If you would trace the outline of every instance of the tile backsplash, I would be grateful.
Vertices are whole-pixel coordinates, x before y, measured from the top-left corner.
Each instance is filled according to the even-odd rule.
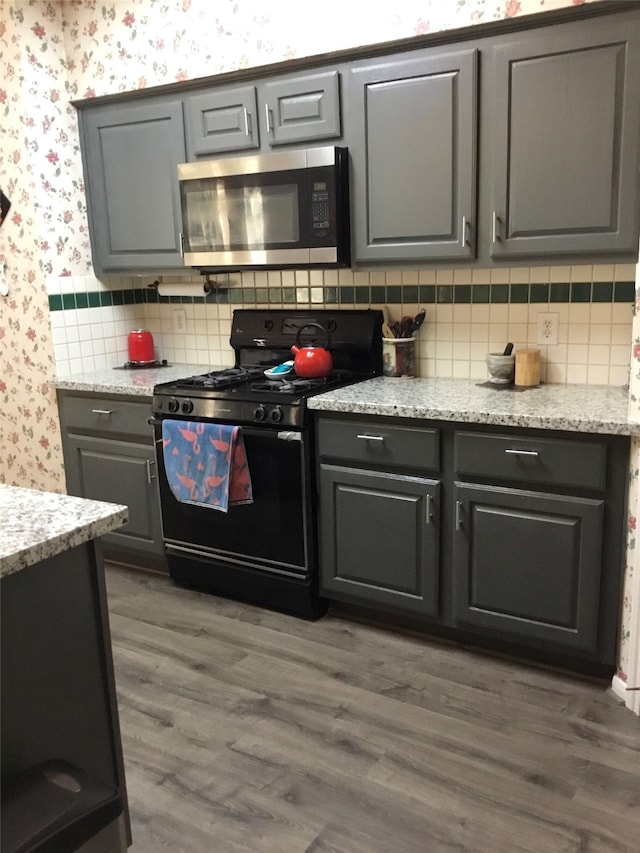
[[[157,357],[172,362],[216,367],[232,364],[234,355],[228,343],[234,307],[385,308],[392,320],[426,308],[427,318],[418,336],[418,376],[487,379],[485,356],[512,341],[515,347],[540,347],[542,359],[541,377],[544,382],[624,385],[628,383],[634,296],[635,265],[593,265],[492,269],[411,269],[248,272],[214,277],[218,284],[204,297],[179,295],[182,284],[202,281],[201,276],[152,278],[113,277],[101,281],[93,276],[50,277],[47,286],[57,373],[70,374],[122,364],[127,360],[127,333],[142,326],[153,333]],[[538,316],[542,312],[557,315],[558,343],[552,347],[537,344]],[[154,284],[158,280],[172,289],[173,297],[159,296]]]

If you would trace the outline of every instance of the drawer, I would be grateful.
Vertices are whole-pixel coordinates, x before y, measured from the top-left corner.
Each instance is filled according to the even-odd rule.
[[[377,468],[396,467],[414,470],[438,470],[440,463],[439,430],[407,427],[382,423],[320,419],[318,432],[319,452],[321,457],[339,459],[354,463],[365,463]]]
[[[107,436],[122,435],[142,437],[146,443],[152,443],[153,439],[152,427],[146,422],[151,415],[151,400],[138,402],[114,398],[106,398],[98,396],[78,396],[65,394],[60,396],[60,410],[63,427],[70,431],[88,432]]]
[[[584,489],[604,490],[606,483],[606,447],[603,443],[549,438],[528,437],[505,434],[491,434],[457,431],[455,435],[454,469],[456,476],[479,478],[485,481],[507,480],[522,484]]]

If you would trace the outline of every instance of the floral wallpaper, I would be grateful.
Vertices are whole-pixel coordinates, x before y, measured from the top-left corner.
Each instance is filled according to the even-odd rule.
[[[576,5],[589,0],[399,0],[362,12],[362,5],[325,0],[324,13],[309,27],[307,5],[296,0],[221,0],[213,5],[209,0],[95,0],[0,0],[0,118],[2,130],[1,187],[13,205],[0,231],[0,275],[4,272],[9,292],[0,296],[0,419],[0,482],[56,491],[65,489],[56,399],[48,383],[56,368],[46,280],[91,276],[92,269],[76,114],[69,101],[152,86],[320,53]],[[636,569],[635,529],[639,497],[633,490],[630,503],[627,582],[625,588],[625,619],[632,609],[630,578]],[[619,668],[624,677],[631,640],[624,624]],[[640,398],[640,342],[633,352],[637,377],[632,377],[632,391]],[[640,446],[634,443],[633,472],[640,468]],[[633,416],[640,418],[640,406],[631,402]],[[634,333],[640,341],[640,324]]]

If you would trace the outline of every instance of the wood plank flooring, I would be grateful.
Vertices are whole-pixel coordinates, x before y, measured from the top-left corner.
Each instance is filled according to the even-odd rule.
[[[606,686],[329,615],[314,623],[180,588],[164,577],[107,566],[107,582],[114,659],[133,836],[132,853],[234,853],[239,850],[278,853],[403,853],[453,851],[504,853],[568,853],[610,851],[636,853],[640,850],[640,720],[616,701]]]

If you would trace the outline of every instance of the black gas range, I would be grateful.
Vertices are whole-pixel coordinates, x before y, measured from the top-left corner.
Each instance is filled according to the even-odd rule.
[[[306,404],[310,396],[382,374],[382,313],[374,310],[237,310],[233,314],[230,342],[235,354],[235,366],[155,385],[153,399],[153,409],[165,546],[171,577],[180,584],[312,618],[322,614],[326,609],[319,595],[316,535],[315,453],[312,420]],[[240,427],[252,489],[252,501],[230,507],[224,512],[177,498],[169,483],[164,455],[172,422],[199,447],[207,425]],[[333,359],[333,371],[326,377],[315,379],[300,378],[293,372],[272,380],[264,372],[293,358],[291,348],[299,334],[300,344],[327,346]],[[312,323],[320,325],[330,338],[313,327],[302,329]],[[184,472],[183,481],[191,482]]]

